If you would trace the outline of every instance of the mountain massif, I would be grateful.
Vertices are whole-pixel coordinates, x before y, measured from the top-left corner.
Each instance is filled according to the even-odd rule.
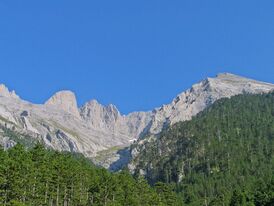
[[[130,167],[133,173],[137,176],[144,176],[152,185],[158,182],[158,181],[176,185],[176,190],[183,198],[184,205],[225,205],[234,206],[238,205],[245,206],[274,206],[274,92],[266,94],[244,94],[222,99],[217,101],[212,105],[188,121],[177,123],[169,127],[156,136],[151,136],[131,146],[131,151],[137,151],[131,160]]]
[[[4,148],[0,147],[0,205],[86,205],[179,206],[187,205],[192,206],[274,206],[274,85],[245,78],[231,74],[225,73],[212,78],[208,78],[194,85],[188,90],[178,95],[171,103],[147,112],[138,112],[122,115],[114,105],[103,106],[94,99],[79,107],[74,93],[70,91],[59,91],[43,104],[33,104],[22,99],[13,91],[9,91],[6,86],[0,84],[0,142]],[[93,164],[90,159],[97,164],[119,172],[110,172]]]
[[[178,122],[189,120],[200,112],[211,105],[217,100],[224,98],[246,93],[257,94],[270,92],[274,89],[274,85],[249,79],[228,73],[218,74],[215,78],[208,78],[194,85],[188,90],[178,95],[171,103],[147,112],[134,112],[127,115],[122,115],[114,105],[103,106],[95,100],[90,101],[79,108],[74,92],[68,91],[59,91],[43,104],[34,104],[21,99],[13,90],[11,93],[5,85],[0,85],[0,143],[6,148],[10,148],[19,142],[29,146],[34,144],[38,141],[43,143],[48,147],[60,151],[67,151],[81,153],[87,157],[108,168],[112,163],[123,159],[123,155],[130,156],[130,153],[122,153],[118,151],[130,146],[135,141],[141,142],[148,137],[156,136],[165,128]],[[133,157],[138,154],[137,150],[132,152]],[[125,162],[119,165],[120,168]]]

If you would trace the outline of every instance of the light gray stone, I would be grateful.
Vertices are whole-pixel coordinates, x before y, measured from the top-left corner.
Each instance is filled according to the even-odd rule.
[[[194,85],[186,91],[180,94],[169,104],[160,107],[148,112],[134,112],[127,115],[122,115],[114,105],[103,106],[95,100],[89,101],[78,109],[76,98],[74,93],[70,91],[61,91],[52,96],[45,104],[33,104],[19,98],[14,91],[10,92],[5,85],[0,85],[0,126],[11,129],[18,133],[23,134],[37,140],[43,140],[48,147],[61,151],[67,151],[83,153],[87,157],[94,158],[99,154],[110,154],[109,161],[107,156],[104,156],[104,166],[117,165],[112,161],[127,160],[129,157],[121,157],[121,155],[137,155],[139,151],[134,149],[133,153],[115,151],[118,147],[120,151],[137,141],[139,145],[148,140],[147,135],[153,136],[161,132],[164,127],[177,122],[188,120],[220,98],[229,97],[239,94],[246,93],[264,93],[269,92],[274,89],[274,85],[245,78],[227,73],[223,73],[214,78],[208,78]],[[8,147],[15,144],[8,137],[4,136],[0,132],[0,143],[4,144]]]

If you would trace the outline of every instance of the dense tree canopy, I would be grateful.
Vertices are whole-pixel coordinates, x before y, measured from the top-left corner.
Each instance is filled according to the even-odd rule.
[[[274,93],[268,94],[256,95],[246,94],[233,97],[229,99],[222,99],[195,117],[190,121],[179,123],[162,132],[159,137],[141,144],[132,146],[141,151],[133,163],[137,166],[136,175],[141,171],[146,174],[146,177],[152,185],[159,180],[166,183],[175,183],[177,187],[177,191],[184,198],[184,202],[189,205],[274,205],[274,97]]]
[[[149,186],[143,178],[135,179],[126,171],[113,174],[102,168],[98,168],[91,164],[91,162],[80,155],[65,153],[61,153],[44,149],[43,145],[36,145],[33,149],[26,150],[22,145],[18,144],[7,151],[0,149],[0,205],[32,205],[36,206],[41,205],[63,205],[67,206],[72,205],[76,206],[87,205],[109,205],[113,206],[124,205],[126,206],[131,205],[166,205],[167,201],[174,205],[178,205],[176,195],[172,190],[173,188],[163,185],[155,189]]]
[[[28,150],[20,144],[6,151],[0,148],[0,204],[8,206],[14,205],[21,206],[38,205],[61,206],[84,206],[88,205],[101,206],[177,206],[181,205],[230,206],[274,206],[274,93],[269,94],[255,95],[247,94],[220,100],[191,120],[174,125],[164,131],[156,138],[146,141],[141,145],[134,145],[132,149],[136,148],[142,152],[133,160],[136,167],[135,178],[126,171],[111,173],[104,169],[94,166],[89,160],[78,154],[62,153],[46,149],[41,145],[27,144]],[[14,138],[22,139],[14,134]]]

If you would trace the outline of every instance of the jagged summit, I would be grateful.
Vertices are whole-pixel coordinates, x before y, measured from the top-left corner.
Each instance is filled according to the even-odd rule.
[[[0,84],[0,96],[12,98],[16,98],[19,99],[19,97],[15,92],[14,90],[10,91],[9,90],[4,84]]]
[[[96,116],[95,113],[100,113],[102,116],[102,113],[106,113],[115,115],[116,117],[121,116],[120,112],[119,111],[115,105],[111,104],[105,106],[99,103],[97,100],[93,99],[84,104],[80,109],[81,116],[86,119],[86,118],[90,118],[92,116]]]
[[[215,79],[213,80],[226,81],[233,81],[231,82],[236,81],[244,82],[249,81],[255,81],[249,78],[234,74],[225,72],[226,73],[220,73],[216,75],[216,77],[211,78],[207,78],[211,80]]]
[[[95,99],[93,99],[91,100],[84,104],[87,105],[102,105]]]
[[[216,76],[216,78],[236,78],[234,77],[239,78],[246,78],[235,74],[234,74],[226,72],[222,72],[224,73],[218,73]]]
[[[111,104],[107,106],[105,106],[101,104],[96,100],[92,100],[84,104],[80,109],[80,114],[83,119],[86,120],[89,125],[93,127],[100,128],[114,128],[116,123],[121,116],[119,111],[116,107],[116,106]]]
[[[151,133],[156,134],[160,132],[166,124],[167,125],[172,124],[181,121],[189,120],[198,113],[219,99],[236,95],[244,93],[266,93],[274,90],[274,84],[257,81],[229,73],[219,73],[216,77],[212,78],[207,78],[194,85],[188,90],[180,94],[173,100],[171,104],[165,105],[153,111],[155,115],[153,117],[150,130]]]
[[[45,103],[45,105],[55,106],[56,107],[72,114],[78,117],[80,116],[79,113],[77,105],[77,102],[75,94],[71,91],[67,90],[63,90],[56,93],[48,100]]]
[[[14,91],[10,92],[5,85],[0,85],[0,97],[2,96],[0,103],[0,126],[4,126],[10,128],[16,128],[16,132],[28,135],[34,139],[42,140],[47,145],[53,149],[71,151],[82,153],[89,157],[93,157],[103,150],[107,150],[119,146],[119,148],[129,146],[132,142],[150,135],[158,134],[165,127],[176,122],[188,120],[209,106],[217,100],[223,98],[228,98],[232,96],[244,93],[265,93],[274,89],[274,85],[272,84],[261,82],[228,73],[222,73],[214,77],[210,77],[194,85],[189,89],[181,93],[169,104],[167,104],[148,112],[136,112],[125,115],[121,115],[118,109],[112,104],[106,106],[102,105],[95,100],[89,101],[78,109],[76,97],[74,93],[68,90],[60,91],[55,94],[43,105],[37,105],[19,99]],[[104,162],[99,163],[106,166],[119,158],[119,153],[113,153],[110,158]],[[12,140],[3,136],[0,129],[0,144],[13,144]],[[17,97],[16,101],[13,100]]]
[[[215,77],[217,78],[208,78],[211,79],[215,79],[221,81],[226,81],[227,83],[231,82],[230,83],[234,82],[239,84],[248,83],[254,83],[262,85],[267,85],[274,86],[274,84],[264,82],[260,81],[245,77],[237,75],[230,73],[220,73]]]

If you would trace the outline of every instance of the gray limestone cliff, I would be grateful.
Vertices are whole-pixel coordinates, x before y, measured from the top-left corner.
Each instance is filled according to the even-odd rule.
[[[49,99],[45,104],[46,105],[52,106],[65,111],[74,115],[77,117],[79,117],[79,113],[77,104],[76,97],[74,93],[70,91],[61,91],[59,92],[58,92]]]
[[[116,107],[111,104],[107,106],[102,105],[95,100],[90,101],[79,108],[77,105],[77,101],[74,93],[70,91],[61,91],[52,96],[45,104],[33,104],[19,98],[14,91],[10,92],[5,85],[0,85],[0,144],[7,148],[13,146],[16,142],[21,141],[31,143],[38,141],[42,142],[48,147],[61,151],[79,152],[92,159],[97,163],[106,167],[112,166],[114,170],[120,167],[129,159],[123,155],[133,156],[139,152],[134,150],[130,155],[126,148],[136,141],[141,145],[147,138],[147,136],[152,136],[162,131],[165,126],[181,121],[188,120],[217,100],[223,98],[245,93],[264,93],[272,91],[274,88],[273,84],[256,81],[228,73],[223,73],[214,78],[208,78],[194,85],[186,91],[181,93],[169,104],[160,107],[148,112],[134,112],[127,115],[122,115]],[[15,138],[16,135],[10,135],[15,134],[19,135],[21,139]]]

